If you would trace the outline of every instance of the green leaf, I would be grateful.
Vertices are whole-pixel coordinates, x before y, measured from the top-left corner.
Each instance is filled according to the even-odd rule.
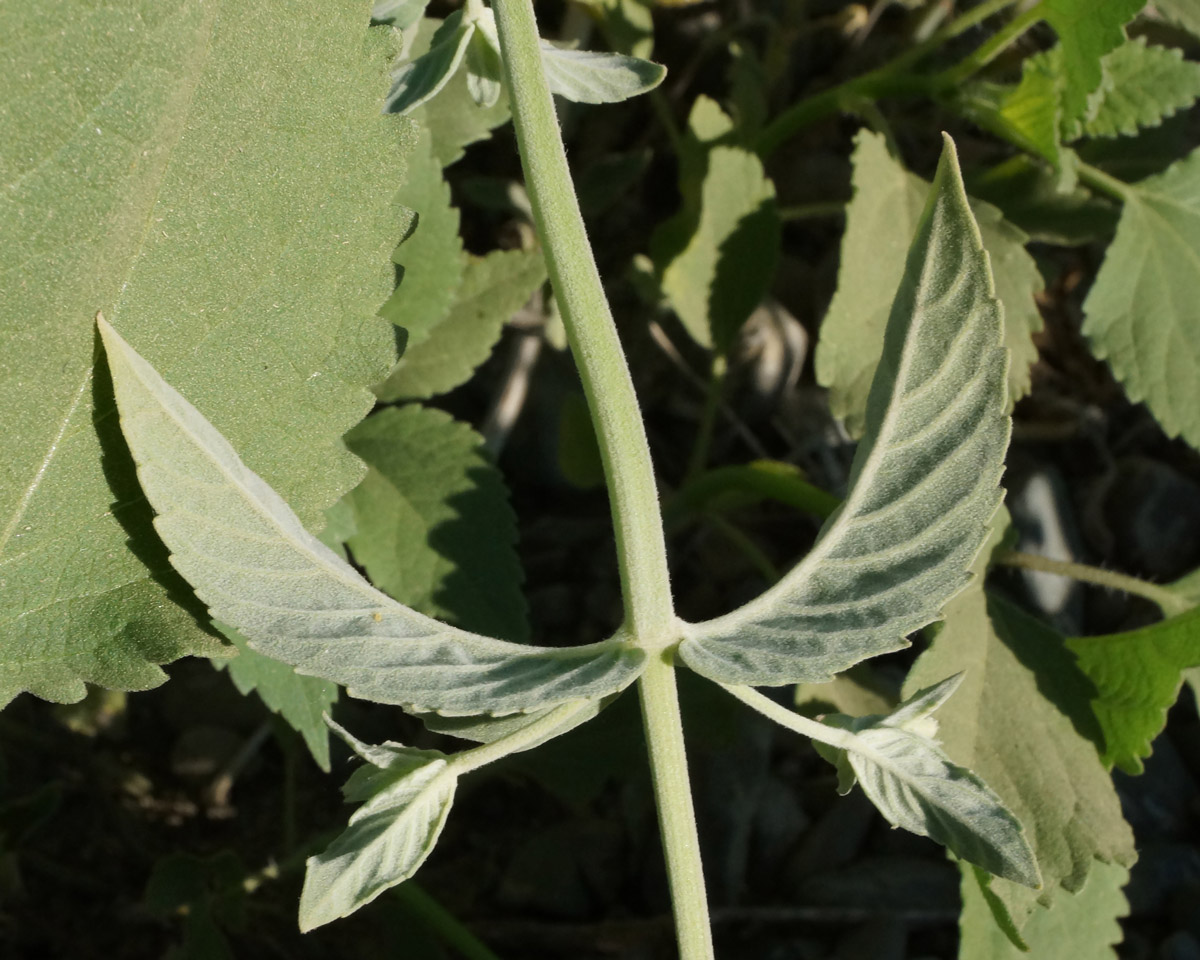
[[[1067,892],[1079,892],[1097,861],[1131,864],[1135,857],[1132,833],[1122,816],[1117,793],[1093,743],[1099,732],[1088,705],[1090,686],[1059,637],[1050,629],[1005,603],[986,596],[980,583],[950,601],[943,624],[929,649],[919,657],[905,684],[905,691],[920,689],[949,675],[965,671],[962,687],[939,713],[944,750],[950,759],[981,776],[1025,827],[1046,887],[1040,898],[1027,889],[1002,879],[991,880],[989,893],[994,911],[1015,939],[1037,909],[1058,901],[1060,887]],[[976,566],[981,570],[987,565],[982,556]]]
[[[1048,160],[1056,166],[1060,166],[1060,132],[1062,124],[1060,102],[1062,81],[1060,48],[1027,57],[1022,63],[1022,77],[1017,85],[1002,85],[986,82],[971,85],[960,95],[959,106],[972,119],[1001,136]]]
[[[419,23],[430,0],[376,0],[371,13],[372,22],[387,23],[401,30],[407,30]]]
[[[1029,952],[1016,947],[996,923],[974,870],[964,865],[962,887],[963,910],[960,919],[961,938],[959,956],[963,960],[1062,960],[1066,957],[1078,957],[1090,960],[1116,960],[1118,954],[1111,948],[1123,940],[1119,918],[1129,915],[1129,905],[1121,890],[1128,881],[1129,871],[1119,865],[1095,863],[1082,889],[1076,895],[1058,895],[1050,909],[1036,911],[1021,933]]]
[[[417,217],[415,228],[393,253],[392,260],[403,268],[399,284],[379,311],[380,315],[406,331],[405,350],[412,350],[424,341],[449,310],[462,279],[465,261],[459,230],[459,212],[451,203],[450,188],[443,175],[441,162],[435,157],[431,132],[419,126],[420,139],[414,145],[409,161],[407,181],[396,196],[398,201],[413,210]]]
[[[502,89],[503,69],[500,46],[493,11],[485,7],[475,22],[476,28],[468,47],[466,56],[468,89],[475,104],[483,109],[492,107],[498,102]]]
[[[1114,137],[1120,135],[1135,135],[1142,127],[1156,127],[1180,110],[1191,106],[1200,95],[1200,63],[1184,60],[1181,50],[1148,45],[1143,37],[1122,44],[1104,57],[1103,64],[1106,82],[1096,96],[1096,102],[1090,116],[1082,125],[1082,134],[1091,137]]]
[[[884,334],[895,290],[905,273],[905,250],[916,228],[929,191],[928,183],[908,172],[889,155],[884,137],[865,130],[859,132],[854,158],[854,197],[848,209],[837,291],[821,327],[815,360],[817,380],[830,389],[830,406],[835,415],[843,419],[852,435],[862,435],[870,386],[883,350]],[[1004,339],[1012,357],[1007,374],[1010,403],[1029,392],[1029,368],[1038,356],[1031,335],[1043,326],[1034,297],[1043,289],[1040,271],[1024,248],[1027,237],[992,206],[977,201],[971,205],[989,260],[997,297],[1004,306]]]
[[[225,439],[102,319],[99,324],[116,388],[122,426],[136,462],[143,491],[158,514],[154,526],[172,552],[171,560],[218,620],[236,627],[260,653],[296,666],[299,672],[344,684],[352,695],[427,711],[465,714],[517,712],[612,693],[632,681],[640,670],[644,654],[616,640],[584,647],[554,649],[513,644],[449,627],[401,605],[369,585],[353,569],[303,528],[286,503],[241,461]]]
[[[447,756],[435,751],[418,750],[389,742],[377,747],[361,744],[339,728],[334,727],[370,765],[356,770],[343,789],[348,801],[364,803],[350,818],[348,828],[319,855],[309,858],[299,911],[299,923],[302,933],[348,915],[377,898],[381,893],[411,877],[433,850],[451,807],[457,783],[457,773],[447,762]]]
[[[987,526],[1000,501],[999,480],[1008,439],[1001,309],[995,298],[986,256],[964,192],[952,144],[948,139],[926,209],[920,220],[885,335],[885,345],[868,404],[865,434],[852,465],[849,496],[826,523],[811,553],[779,583],[756,600],[724,617],[689,627],[679,652],[686,664],[709,678],[728,683],[765,685],[824,680],[866,658],[906,646],[905,635],[937,618],[943,604],[967,584],[970,564],[986,538]]]
[[[338,698],[337,684],[314,677],[301,676],[289,665],[267,657],[250,648],[244,638],[233,629],[221,631],[237,649],[238,655],[230,660],[213,660],[216,669],[227,669],[234,684],[243,696],[255,691],[269,709],[278,714],[294,729],[301,734],[318,766],[325,772],[330,772],[328,729],[323,718]]]
[[[385,102],[386,112],[403,116],[436,96],[456,72],[466,53],[469,43],[476,29],[473,22],[465,20],[461,9],[447,17],[433,35],[429,50],[394,70],[392,76],[393,81]]]
[[[620,102],[649,91],[658,86],[666,76],[666,67],[651,61],[621,54],[585,51],[561,48],[543,40],[540,44],[544,71],[551,92],[574,102],[596,104]]]
[[[854,718],[836,715],[824,721],[851,734],[844,745],[846,760],[862,788],[882,815],[893,825],[934,840],[958,856],[998,876],[1035,889],[1042,885],[1037,866],[1019,823],[990,788],[974,773],[951,762],[931,735],[937,726],[930,715],[949,698],[961,681],[961,674],[918,692],[889,715]],[[843,778],[841,792],[846,792],[850,784]]]
[[[61,0],[55,3],[6,5],[1,79],[6,105],[0,113],[0,235],[6,274],[0,317],[0,402],[5,424],[0,450],[0,705],[24,689],[53,700],[79,700],[87,683],[142,690],[165,679],[157,665],[189,653],[214,654],[221,647],[156,536],[119,430],[105,366],[91,374],[97,351],[94,315],[102,309],[205,407],[262,473],[291,499],[303,521],[319,529],[322,511],[356,483],[364,469],[341,445],[341,435],[370,409],[369,386],[395,361],[394,331],[373,315],[391,287],[388,256],[403,228],[387,188],[404,174],[397,122],[378,115],[392,41],[388,29],[367,31],[367,8],[357,0],[329,0],[296,17],[292,4],[271,0],[235,3]]]
[[[434,154],[443,167],[448,166],[460,159],[466,146],[487,138],[492,130],[507,121],[510,117],[507,97],[501,96],[493,106],[484,108],[477,105],[468,86],[466,71],[458,71],[449,78],[437,96],[436,101],[415,109],[411,115],[431,134]],[[435,19],[424,19],[410,51],[411,56],[416,57],[428,51],[432,35],[436,34],[441,22]]]
[[[546,269],[540,248],[528,251],[494,251],[485,257],[468,257],[454,304],[426,339],[408,350],[385,380],[374,388],[379,398],[386,402],[404,399],[425,399],[448,391],[468,380],[477,366],[487,359],[507,320],[519,310],[546,279]]]
[[[652,242],[664,292],[686,329],[697,342],[722,354],[729,350],[743,324],[763,298],[773,278],[781,240],[781,229],[774,188],[756,154],[740,146],[714,142],[731,123],[713,102],[701,96],[693,107],[686,158],[681,161],[682,210],[658,230]]]
[[[1178,698],[1185,668],[1200,666],[1200,608],[1137,630],[1117,634],[1072,638],[1065,643],[1076,656],[1079,667],[1096,687],[1091,703],[1103,735],[1101,754],[1105,763],[1137,775],[1143,771],[1142,759],[1151,754],[1151,742],[1165,726],[1167,711]]]
[[[611,46],[618,52],[645,59],[652,55],[654,43],[654,27],[650,0],[600,0],[592,6],[600,9],[601,27]]]
[[[1154,0],[1154,5],[1164,17],[1182,27],[1196,36],[1200,36],[1200,0]]]
[[[1065,124],[1088,117],[1090,111],[1089,98],[1101,85],[1104,78],[1101,63],[1101,57],[1125,41],[1124,25],[1140,11],[1147,0],[1043,0],[1040,8],[1060,39],[1063,60],[1062,119]]]
[[[1200,443],[1200,294],[1200,150],[1164,171],[1129,187],[1117,232],[1086,301],[1083,331],[1097,357],[1106,359],[1132,402],[1145,402],[1166,433],[1181,436],[1195,447]]]
[[[516,524],[503,480],[482,449],[483,440],[469,426],[456,422],[443,411],[415,406],[382,409],[346,435],[347,446],[367,463],[369,470],[362,483],[348,495],[358,528],[347,544],[374,584],[414,609],[450,621],[469,630],[517,641],[528,640],[527,606],[521,592],[522,572],[515,552]]]

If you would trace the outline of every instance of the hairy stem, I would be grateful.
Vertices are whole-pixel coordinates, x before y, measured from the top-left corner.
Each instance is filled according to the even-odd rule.
[[[858,744],[857,738],[847,731],[832,727],[804,716],[779,704],[749,686],[720,684],[727,692],[770,719],[784,727],[814,740],[842,749],[854,749]]]
[[[713,960],[714,956],[704,879],[688,773],[672,652],[666,649],[652,654],[639,681],[643,720],[674,913],[677,940],[681,960]]]
[[[648,651],[648,666],[639,680],[639,690],[682,960],[713,960],[707,904],[670,650],[680,638],[671,598],[662,521],[648,444],[630,374],[586,235],[542,65],[532,0],[500,0],[494,7],[510,94],[512,113],[528,189],[549,272],[595,426],[611,502],[629,640]]]
[[[1080,563],[1055,560],[1034,554],[1010,550],[996,552],[992,558],[993,564],[1059,575],[1108,589],[1119,590],[1148,600],[1157,605],[1165,616],[1170,616],[1186,611],[1192,605],[1169,589],[1135,577]]]
[[[669,585],[667,561],[657,491],[647,440],[632,382],[578,206],[549,88],[544,77],[532,0],[502,0],[494,8],[511,98],[513,119],[534,216],[544,248],[547,265],[596,430],[613,514],[628,632],[641,644],[667,644],[677,631]]]
[[[1088,186],[1105,194],[1118,201],[1123,203],[1128,200],[1133,188],[1128,184],[1086,163],[1080,162],[1077,167],[1079,179]]]
[[[1019,14],[956,66],[942,73],[937,79],[936,83],[939,88],[950,88],[962,83],[990,63],[1022,35],[1044,18],[1042,7],[1040,3]]]

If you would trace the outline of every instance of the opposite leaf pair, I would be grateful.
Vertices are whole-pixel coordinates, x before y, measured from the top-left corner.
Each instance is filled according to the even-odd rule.
[[[891,822],[936,838],[965,858],[1020,883],[1037,886],[1038,871],[1018,824],[980,779],[948,762],[935,743],[912,725],[947,698],[957,679],[934,685],[891,717],[841,722],[843,729],[797,718],[747,687],[825,679],[868,657],[903,647],[906,634],[936,619],[943,604],[962,588],[1000,499],[999,481],[1008,435],[1001,316],[981,240],[965,196],[952,145],[948,141],[890,318],[846,502],[829,520],[809,556],[762,598],[726,616],[700,624],[678,623],[678,654],[684,663],[782,724],[844,751],[844,759]],[[348,785],[353,799],[366,799],[346,834],[311,864],[302,925],[310,927],[350,912],[413,872],[433,845],[461,773],[567,731],[636,679],[647,661],[642,639],[623,630],[605,642],[572,648],[532,647],[470,633],[423,616],[382,594],[307,531],[280,497],[246,466],[222,436],[101,318],[97,321],[108,353],[122,425],[172,561],[218,620],[235,626],[257,651],[346,686],[352,695],[403,706],[433,726],[486,742],[451,759],[395,748],[354,748],[386,774],[361,773]]]

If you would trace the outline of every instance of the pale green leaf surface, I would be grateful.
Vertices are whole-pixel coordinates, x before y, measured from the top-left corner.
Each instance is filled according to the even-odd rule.
[[[877,809],[893,825],[943,844],[957,856],[1011,881],[1036,889],[1042,885],[1036,864],[1020,824],[986,783],[971,771],[950,761],[938,744],[924,732],[932,713],[958,684],[960,678],[950,678],[904,704],[890,715],[858,718],[834,717],[825,720],[852,733],[852,740],[847,744],[846,759],[856,778]]]
[[[602,0],[596,5],[601,11],[601,27],[612,47],[619,52],[644,59],[651,57],[654,45],[654,26],[650,0]]]
[[[394,332],[374,315],[390,286],[389,254],[403,222],[384,185],[403,175],[403,149],[395,122],[378,115],[392,42],[388,29],[367,31],[368,7],[357,0],[329,0],[299,16],[282,0],[227,2],[117,0],[103,4],[64,1],[5,5],[4,54],[0,67],[0,236],[5,250],[0,312],[0,621],[0,704],[24,690],[55,700],[78,700],[89,682],[127,689],[150,688],[165,679],[157,665],[188,653],[214,653],[219,641],[196,621],[202,610],[167,562],[118,429],[107,372],[91,373],[96,354],[95,313],[101,309],[205,408],[269,481],[285,493],[305,522],[320,527],[321,511],[357,482],[363,470],[339,439],[371,406],[370,385],[395,359]]]
[[[408,30],[420,21],[430,0],[376,0],[371,13],[371,19],[376,22],[390,24],[401,30]]]
[[[321,853],[309,859],[299,907],[299,923],[302,933],[350,914],[414,874],[434,848],[452,804],[458,777],[443,755],[387,744],[359,753],[372,765],[357,769],[345,786],[347,800],[364,802],[351,816],[347,829]]]
[[[551,92],[574,102],[596,104],[620,102],[649,91],[658,86],[666,75],[666,68],[651,61],[621,54],[575,50],[557,47],[546,41],[541,41],[542,63]]]
[[[833,712],[854,716],[885,714],[896,706],[895,691],[889,691],[869,674],[859,675],[858,671],[868,669],[867,664],[859,668],[854,668],[828,681],[821,683],[805,683],[797,685],[793,696],[797,711],[807,716],[824,713]]]
[[[656,230],[652,245],[663,291],[693,340],[722,354],[729,350],[743,324],[764,297],[773,278],[779,251],[781,228],[773,184],[766,176],[758,155],[740,146],[719,142],[733,127],[729,119],[711,99],[699,97],[689,119],[689,133],[680,163],[680,187],[683,200],[682,210]]]
[[[1139,182],[1129,189],[1117,232],[1086,301],[1083,331],[1099,359],[1106,359],[1132,401],[1145,403],[1166,432],[1200,447],[1200,150],[1194,152],[1162,173]]]
[[[906,682],[906,690],[917,690],[953,673],[966,672],[961,688],[939,712],[941,739],[949,759],[979,774],[1024,826],[1046,886],[1040,899],[1044,907],[1068,892],[1081,890],[1096,860],[1129,864],[1135,859],[1132,834],[1122,815],[1116,792],[1093,742],[1098,733],[1088,705],[1090,686],[1056,633],[1011,606],[988,598],[979,583],[949,603],[943,625],[928,650],[919,657]],[[991,880],[995,908],[1008,920],[1014,933],[1023,929],[1038,906],[1038,894],[1007,880]],[[978,569],[987,566],[981,556]]]
[[[368,464],[368,475],[348,497],[355,514],[357,531],[347,543],[374,584],[410,607],[473,631],[520,642],[528,640],[527,607],[521,590],[522,574],[515,550],[516,524],[502,477],[483,451],[481,436],[440,410],[411,405],[380,410],[346,435],[347,445]]]
[[[1130,632],[1067,639],[1066,646],[1075,654],[1080,668],[1095,685],[1092,706],[1103,736],[1100,746],[1104,761],[1134,775],[1143,771],[1142,759],[1151,754],[1151,743],[1165,726],[1167,712],[1179,696],[1185,668],[1200,666],[1200,609],[1194,609],[1178,616]]]
[[[1194,35],[1200,37],[1200,0],[1154,0],[1154,6],[1169,20],[1177,24]]]
[[[1102,57],[1125,41],[1124,25],[1140,11],[1147,0],[1042,0],[1041,9],[1060,39],[1063,60],[1062,121],[1067,124],[1087,116],[1089,109],[1089,98],[1103,83]]]
[[[883,349],[884,333],[895,292],[904,274],[906,252],[930,189],[927,182],[907,171],[889,155],[884,137],[865,130],[858,134],[854,160],[854,197],[848,208],[837,290],[821,327],[815,360],[817,381],[830,389],[830,406],[835,415],[843,419],[852,435],[861,436],[871,383]],[[1034,298],[1044,286],[1036,264],[1023,247],[1028,238],[992,205],[976,201],[971,206],[986,249],[995,285],[995,294],[1004,307],[1004,339],[1010,353],[1008,392],[1010,403],[1028,393],[1031,366],[1038,356],[1031,334],[1041,329],[1041,318]]]
[[[866,658],[905,646],[907,634],[939,617],[942,605],[967,584],[969,566],[986,538],[987,525],[1000,502],[999,481],[1009,434],[1005,390],[1006,360],[1002,345],[1003,325],[986,258],[963,188],[952,146],[948,140],[926,210],[920,221],[886,332],[883,353],[868,404],[866,431],[851,469],[850,490],[841,508],[826,522],[811,553],[780,582],[756,600],[726,616],[689,627],[679,653],[686,664],[706,676],[727,683],[771,685],[825,679]]]
[[[344,684],[352,695],[427,711],[464,714],[517,712],[612,693],[630,682],[640,670],[643,654],[615,641],[584,647],[553,649],[513,644],[450,627],[407,608],[372,587],[335,554],[305,530],[282,498],[243,464],[227,441],[103,320],[100,324],[121,413],[121,424],[134,456],[143,490],[158,514],[154,526],[172,552],[171,561],[208,605],[214,618],[237,628],[261,654],[292,664],[302,673]]]
[[[1156,127],[1180,110],[1190,107],[1200,95],[1200,63],[1184,60],[1181,50],[1147,45],[1144,38],[1137,38],[1119,46],[1104,57],[1103,64],[1106,82],[1097,94],[1097,102],[1082,127],[1082,135],[1095,137],[1133,136],[1143,127]]]
[[[338,698],[338,685],[319,678],[300,675],[289,665],[267,657],[249,647],[244,638],[233,629],[222,631],[237,649],[237,656],[227,660],[213,660],[215,668],[228,670],[231,680],[243,696],[255,691],[269,709],[278,714],[294,729],[300,733],[319,767],[327,773],[330,769],[328,729],[323,718]]]
[[[380,399],[389,402],[402,399],[425,399],[448,391],[468,380],[475,369],[486,360],[502,331],[504,323],[522,307],[546,278],[546,269],[540,248],[527,251],[494,251],[485,257],[468,257],[454,304],[425,340],[407,351],[387,378],[374,388]]]
[[[392,258],[404,270],[399,284],[380,310],[380,315],[406,331],[405,350],[412,349],[424,341],[450,308],[462,279],[465,260],[459,233],[460,214],[451,204],[450,188],[442,173],[442,163],[435,157],[431,132],[418,124],[419,138],[410,155],[407,180],[397,195],[398,201],[414,211],[417,217],[415,231],[396,248]]]
[[[960,918],[960,960],[1060,960],[1070,957],[1092,960],[1116,960],[1117,954],[1113,947],[1124,939],[1118,918],[1128,915],[1129,907],[1121,888],[1128,882],[1129,872],[1121,865],[1095,863],[1084,886],[1077,894],[1057,896],[1049,909],[1036,911],[1020,934],[1028,947],[1028,953],[1015,946],[995,922],[973,869],[963,866],[962,889],[963,908]]]
[[[470,92],[465,71],[459,71],[450,77],[440,91],[435,101],[414,110],[412,115],[432,136],[434,154],[444,168],[461,158],[466,147],[489,136],[491,131],[508,120],[510,115],[506,96],[501,96],[493,106],[484,108],[477,105]],[[428,51],[432,36],[442,22],[435,19],[424,19],[410,52],[414,58]]]
[[[465,21],[461,9],[449,15],[433,34],[429,49],[393,71],[392,84],[385,101],[386,112],[403,116],[435,97],[457,71],[464,57],[475,30],[474,23]]]

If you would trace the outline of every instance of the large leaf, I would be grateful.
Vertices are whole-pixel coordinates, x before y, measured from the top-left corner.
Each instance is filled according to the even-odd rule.
[[[535,248],[529,251],[494,251],[485,257],[468,257],[453,305],[425,339],[408,350],[385,380],[374,388],[380,400],[423,399],[446,392],[468,380],[477,366],[486,360],[502,331],[504,323],[524,305],[532,294],[546,280],[546,270],[541,251]]]
[[[973,869],[964,865],[962,889],[963,908],[960,918],[960,960],[1062,960],[1067,957],[1078,957],[1090,960],[1116,960],[1117,954],[1111,947],[1121,942],[1123,935],[1119,919],[1129,913],[1129,905],[1122,891],[1130,872],[1120,865],[1097,863],[1092,868],[1085,886],[1077,894],[1058,896],[1051,907],[1034,914],[1021,933],[1029,952],[1017,948],[995,922]]]
[[[1090,116],[1082,125],[1082,135],[1108,137],[1137,134],[1139,128],[1159,126],[1163,120],[1188,107],[1200,96],[1200,64],[1183,59],[1181,50],[1146,45],[1145,38],[1137,38],[1119,46],[1104,57],[1103,64],[1106,82],[1096,96],[1096,102]]]
[[[348,497],[356,517],[356,531],[347,543],[375,585],[421,612],[452,621],[469,630],[518,641],[528,640],[527,606],[521,591],[522,573],[515,551],[516,525],[502,477],[482,450],[482,440],[469,426],[456,422],[443,411],[412,405],[401,408],[385,408],[356,427],[347,437],[348,446],[369,465],[367,477]]]
[[[928,183],[907,171],[889,155],[884,137],[865,130],[859,132],[854,157],[854,198],[848,209],[837,292],[822,323],[816,355],[817,379],[830,389],[831,408],[853,434],[861,436],[871,382],[883,351],[884,333],[895,292],[905,272],[905,251],[916,228],[929,191]],[[972,205],[995,282],[995,294],[1004,306],[1004,339],[1012,355],[1007,379],[1011,402],[1029,392],[1029,368],[1038,355],[1030,334],[1041,329],[1041,319],[1034,298],[1043,286],[1037,266],[1024,248],[1027,237],[990,205],[976,201]]]
[[[950,761],[932,735],[937,726],[930,715],[955,691],[962,677],[951,677],[928,689],[917,692],[890,715],[858,717],[834,716],[824,720],[852,734],[836,761],[843,770],[841,793],[851,786],[843,768],[846,763],[876,808],[890,823],[943,844],[956,855],[994,874],[1035,889],[1041,886],[1039,872],[1021,826],[996,795],[976,774]]]
[[[1118,230],[1085,303],[1084,331],[1096,355],[1107,360],[1132,401],[1145,403],[1169,435],[1181,435],[1194,446],[1200,446],[1200,190],[1200,150],[1168,169],[1129,188]]]
[[[925,212],[921,217],[885,335],[885,344],[868,403],[865,434],[855,457],[846,501],[827,521],[811,553],[779,583],[756,600],[726,616],[690,627],[679,651],[688,666],[718,681],[751,685],[824,680],[862,659],[905,646],[907,634],[937,618],[944,603],[968,583],[968,568],[986,537],[987,525],[1000,501],[999,482],[1008,438],[1002,320],[985,253],[964,192],[952,144],[948,139]]]
[[[644,654],[615,640],[586,647],[555,649],[524,646],[477,635],[439,623],[400,604],[373,588],[337,555],[305,530],[284,500],[243,464],[227,441],[104,321],[100,322],[124,429],[147,498],[158,513],[154,526],[172,552],[171,563],[186,577],[217,619],[238,629],[260,653],[296,666],[300,672],[343,683],[352,695],[427,711],[466,714],[514,712],[611,693],[631,681],[640,670]]]
[[[1076,655],[1079,667],[1095,685],[1092,705],[1103,736],[1101,747],[1104,761],[1136,775],[1143,770],[1142,758],[1150,755],[1152,741],[1165,727],[1167,710],[1174,704],[1182,687],[1184,669],[1200,665],[1200,608],[1137,630],[1117,634],[1073,638],[1067,641],[1068,648]]]
[[[404,164],[395,121],[378,115],[391,41],[387,29],[367,31],[368,8],[358,0],[329,0],[297,16],[292,4],[276,0],[238,2],[63,1],[5,4],[0,119],[0,228],[5,276],[0,314],[0,592],[0,704],[24,689],[58,701],[82,698],[85,681],[129,689],[152,687],[165,677],[156,665],[190,652],[214,652],[218,642],[200,624],[187,587],[170,568],[119,433],[107,371],[91,372],[96,355],[94,316],[100,308],[197,399],[268,480],[286,494],[305,523],[320,526],[322,510],[356,483],[364,468],[341,447],[341,435],[371,408],[366,388],[396,357],[393,330],[373,316],[391,285],[388,255],[403,229],[386,185],[398,183]]]
[[[1101,85],[1104,78],[1100,59],[1125,40],[1124,24],[1134,17],[1145,4],[1146,0],[1042,0],[1040,9],[1059,37],[1062,49],[1064,82],[1061,98],[1064,124],[1085,118],[1089,111],[1089,98]]]
[[[1123,818],[1113,783],[1095,748],[1098,729],[1089,708],[1090,685],[1055,632],[1009,605],[987,597],[979,583],[948,604],[945,621],[929,649],[916,662],[905,684],[905,691],[921,689],[957,672],[966,672],[961,688],[940,711],[940,731],[947,756],[981,776],[1025,827],[1045,884],[1041,905],[1049,905],[1065,892],[1079,892],[1097,860],[1129,865],[1135,857],[1132,833]],[[994,879],[990,885],[991,906],[1015,939],[1038,906],[1038,895],[1006,880]]]
[[[362,744],[339,729],[340,733],[369,765],[358,768],[342,788],[347,800],[363,802],[350,818],[348,828],[321,853],[309,859],[299,910],[299,923],[302,933],[350,914],[414,874],[433,849],[452,804],[458,776],[445,755],[435,751],[419,750],[391,742],[377,746]]]
[[[328,729],[323,718],[338,698],[338,685],[319,678],[300,675],[289,665],[267,657],[250,648],[243,637],[231,629],[224,633],[237,649],[237,656],[229,660],[213,660],[217,669],[227,669],[234,684],[243,695],[256,692],[269,709],[278,714],[294,729],[301,734],[315,761],[322,770],[330,772],[330,758]]]

